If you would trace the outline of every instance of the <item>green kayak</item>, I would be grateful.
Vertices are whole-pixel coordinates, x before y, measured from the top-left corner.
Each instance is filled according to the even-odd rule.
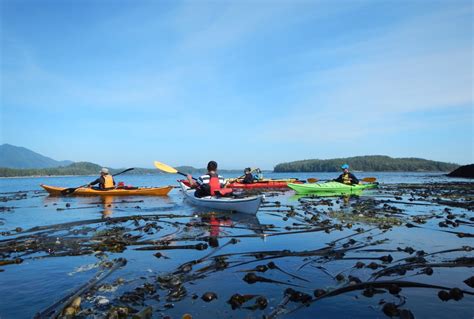
[[[320,183],[302,184],[288,183],[288,187],[296,191],[297,194],[312,194],[334,195],[345,194],[357,194],[361,193],[364,189],[375,188],[379,185],[376,183],[372,183],[352,185],[347,185],[339,182],[329,181],[331,182]]]

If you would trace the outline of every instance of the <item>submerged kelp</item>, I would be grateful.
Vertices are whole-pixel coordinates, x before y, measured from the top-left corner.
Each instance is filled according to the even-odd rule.
[[[56,285],[68,288],[57,299],[39,304],[25,316],[36,314],[40,317],[60,316],[124,318],[170,317],[175,318],[244,317],[291,318],[314,317],[315,313],[333,317],[378,317],[382,315],[405,318],[433,316],[447,311],[459,317],[468,317],[474,304],[472,270],[474,259],[472,238],[474,194],[473,185],[468,183],[435,183],[383,185],[377,190],[350,197],[294,197],[292,192],[266,192],[266,201],[256,216],[199,211],[181,203],[157,207],[146,199],[76,201],[69,198],[67,203],[46,201],[41,209],[53,209],[59,214],[76,213],[80,211],[97,210],[100,217],[28,228],[21,225],[4,231],[0,241],[0,276],[13,275],[29,265],[40,267],[49,260],[88,260],[75,268],[66,269],[70,277],[83,276],[82,284],[67,285],[68,277]],[[22,193],[23,199],[11,194],[5,195],[7,203],[14,199],[16,208],[2,214],[16,214],[23,202],[39,194],[30,191]]]

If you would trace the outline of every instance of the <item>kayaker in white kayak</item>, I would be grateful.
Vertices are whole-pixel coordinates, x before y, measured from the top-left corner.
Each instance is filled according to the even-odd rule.
[[[233,189],[224,188],[225,182],[224,178],[217,173],[217,162],[213,161],[210,161],[207,166],[208,173],[199,177],[195,182],[193,179],[191,174],[188,174],[187,177],[190,187],[196,189],[194,196],[198,197],[213,196],[217,195],[224,196],[231,193]]]
[[[94,185],[99,184],[99,187],[96,189],[103,190],[107,190],[114,189],[115,187],[115,182],[112,175],[109,174],[109,170],[106,168],[102,168],[100,172],[101,176],[94,181],[88,184],[87,187],[90,187]]]
[[[351,185],[355,184],[359,184],[359,180],[356,177],[356,176],[349,172],[349,166],[348,164],[344,164],[340,167],[343,171],[343,173],[336,179],[333,181],[339,182],[345,184]]]

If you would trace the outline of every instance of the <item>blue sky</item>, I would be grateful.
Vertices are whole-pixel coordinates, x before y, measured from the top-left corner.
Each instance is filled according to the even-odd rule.
[[[112,167],[151,167],[154,159],[177,166],[183,164],[202,167],[212,158],[223,168],[261,167],[268,169],[281,162],[313,158],[328,158],[378,154],[400,157],[417,157],[463,164],[474,162],[473,51],[473,1],[305,1],[299,0],[231,1],[53,0],[1,0],[1,69],[0,142],[23,146],[59,160],[89,161]]]

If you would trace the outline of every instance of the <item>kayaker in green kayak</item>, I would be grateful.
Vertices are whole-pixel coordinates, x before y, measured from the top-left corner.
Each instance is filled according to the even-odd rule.
[[[224,178],[217,173],[217,162],[213,161],[210,161],[207,166],[208,173],[200,177],[195,181],[190,173],[186,176],[189,183],[190,187],[196,189],[194,196],[199,198],[207,196],[212,196],[219,195],[223,196],[231,193],[233,189],[224,188],[225,182]]]
[[[356,177],[356,176],[349,172],[349,166],[348,164],[344,164],[340,167],[343,171],[343,173],[336,179],[334,181],[345,184],[350,185],[359,184],[359,180]]]

